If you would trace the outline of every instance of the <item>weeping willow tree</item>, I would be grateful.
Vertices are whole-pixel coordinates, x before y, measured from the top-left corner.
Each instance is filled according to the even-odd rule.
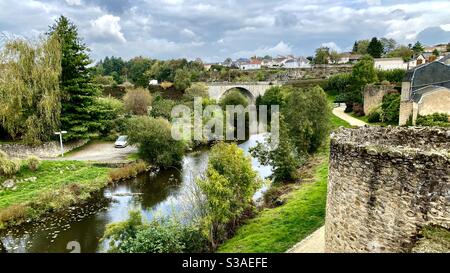
[[[50,136],[59,128],[61,108],[61,101],[59,83],[61,72],[61,53],[59,40],[53,35],[37,42],[32,42],[22,39],[17,39],[6,42],[0,54],[0,125],[10,136],[14,140],[20,139],[29,144],[37,144],[43,141],[49,140]]]

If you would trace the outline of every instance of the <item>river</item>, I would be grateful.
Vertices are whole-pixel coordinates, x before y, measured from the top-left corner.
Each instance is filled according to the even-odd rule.
[[[182,211],[186,203],[186,198],[192,191],[192,184],[197,176],[203,175],[207,167],[209,151],[206,149],[188,154],[184,157],[181,170],[173,169],[161,171],[155,174],[145,174],[133,179],[107,187],[101,194],[99,201],[84,207],[77,207],[62,215],[54,215],[42,222],[25,225],[19,228],[13,228],[1,234],[0,238],[9,252],[27,253],[44,253],[48,252],[65,253],[73,251],[79,251],[87,253],[107,251],[107,244],[99,242],[108,224],[126,220],[131,210],[140,210],[146,219],[149,220],[156,216],[165,216]],[[262,178],[267,178],[271,173],[271,166],[261,166],[256,158],[252,158],[252,165]],[[253,135],[245,142],[239,145],[247,154],[250,148],[256,145],[257,141],[263,142],[263,135]],[[261,197],[267,186],[263,186],[254,196],[255,201]]]

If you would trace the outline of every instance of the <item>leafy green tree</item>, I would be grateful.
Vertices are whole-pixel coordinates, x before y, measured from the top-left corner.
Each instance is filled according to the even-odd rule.
[[[329,56],[330,60],[333,64],[337,64],[339,61],[341,57],[341,54],[334,50],[332,51],[331,51]]]
[[[358,53],[358,41],[355,41],[355,42],[352,49],[352,53]]]
[[[358,40],[357,53],[361,55],[365,55],[368,54],[368,48],[370,41],[368,40],[360,40],[359,42]]]
[[[112,76],[107,76],[97,75],[92,78],[92,83],[94,84],[106,86],[111,86],[115,84],[116,84],[116,82]]]
[[[274,140],[268,137],[266,143],[258,143],[255,147],[250,150],[251,154],[258,159],[261,164],[273,166],[272,167],[273,174],[271,175],[275,182],[280,182],[292,180],[298,178],[297,170],[300,165],[301,161],[289,134],[289,131],[282,115],[280,118],[280,123],[279,142],[275,149],[271,148]]]
[[[423,54],[424,49],[423,45],[418,41],[417,41],[412,48],[411,48],[416,56],[421,54],[422,52]]]
[[[186,69],[177,69],[176,72],[174,80],[174,85],[177,90],[179,90],[183,91],[190,87],[191,85],[191,76],[188,70]]]
[[[59,84],[59,79],[61,75],[61,46],[56,36],[52,35],[46,39],[35,44],[19,39],[13,40],[6,43],[0,56],[0,125],[13,139],[22,138],[27,144],[38,144],[42,141],[47,141],[59,127],[60,123],[61,99],[61,90]]]
[[[87,53],[88,49],[79,37],[77,27],[62,15],[50,28],[49,35],[55,35],[59,39],[61,46],[61,52],[62,56],[61,61],[62,70],[60,82],[60,87],[62,95],[61,128],[68,131],[66,139],[73,139],[88,138],[90,134],[89,122],[93,120],[93,114],[87,109],[91,109],[99,92],[91,82],[91,76],[87,67],[91,62]]]
[[[329,48],[323,47],[316,49],[314,60],[314,63],[317,64],[328,64],[328,61],[330,53],[329,52]]]
[[[346,103],[351,104],[358,102],[362,102],[362,92],[365,85],[371,83],[377,82],[377,73],[374,66],[374,61],[372,57],[368,55],[366,55],[353,67],[352,72],[351,79],[351,83],[348,89],[342,94],[342,98]]]
[[[252,207],[252,198],[257,189],[262,185],[257,173],[253,170],[250,157],[246,156],[243,151],[235,144],[218,143],[211,150],[207,172],[205,179],[197,179],[196,183],[205,195],[206,199],[206,212],[205,217],[202,222],[203,231],[208,238],[210,242],[212,250],[216,249],[219,243],[225,239],[229,231],[227,227],[235,227],[239,218],[244,211]]]
[[[434,49],[432,53],[434,56],[439,57],[440,56],[440,52],[436,49]]]
[[[118,118],[121,113],[123,113],[124,106],[122,101],[111,97],[98,97],[92,107],[91,112],[95,114],[89,126],[103,136],[106,136],[113,131],[118,130],[115,126]]]
[[[381,44],[382,42],[383,48],[383,53],[386,54],[390,53],[391,52],[395,49],[397,48],[397,43],[394,39],[390,38],[384,38],[384,37],[380,39]]]
[[[315,86],[317,87],[306,89],[301,89],[297,88],[292,90],[289,94],[286,105],[282,111],[290,133],[291,139],[295,146],[297,154],[301,157],[314,152],[318,149],[325,139],[328,134],[329,128],[329,119],[331,114],[331,110],[325,93],[322,88]]]
[[[138,87],[144,87],[144,88],[148,87],[149,83],[150,80],[153,79],[150,74],[146,73],[152,66],[155,62],[155,61],[148,58],[146,58],[139,56],[141,57],[136,57],[128,61],[127,65],[127,69],[128,79]]]
[[[382,55],[384,51],[384,48],[382,43],[383,42],[379,41],[375,36],[370,42],[367,49],[368,54],[372,56],[374,58],[381,58]]]
[[[265,93],[258,101],[257,105],[265,105],[269,106],[274,105],[278,105],[283,108],[286,102],[286,98],[289,92],[290,91],[288,87],[284,86],[283,87],[279,86],[276,86],[269,88]]]
[[[151,116],[155,118],[160,117],[170,120],[171,118],[171,113],[173,108],[176,104],[173,100],[163,99],[162,97],[158,96],[153,100],[152,107],[150,114]]]
[[[382,107],[381,120],[384,122],[392,124],[397,125],[399,121],[400,97],[400,93],[389,93],[384,96],[382,102]]]
[[[414,51],[410,48],[406,46],[399,46],[387,54],[388,57],[398,57],[402,58],[405,62],[407,62],[411,60],[414,54]]]
[[[128,134],[130,144],[138,144],[138,152],[141,158],[151,164],[165,168],[179,165],[183,156],[185,148],[185,143],[172,139],[171,128],[171,124],[166,120],[162,118],[140,117],[134,117],[129,120],[127,127],[127,136]]]

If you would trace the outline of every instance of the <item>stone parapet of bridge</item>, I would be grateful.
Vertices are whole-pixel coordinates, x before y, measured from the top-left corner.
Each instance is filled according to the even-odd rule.
[[[232,89],[236,89],[240,90],[243,94],[247,96],[253,104],[258,96],[263,96],[268,89],[274,86],[279,86],[283,84],[279,82],[244,82],[240,83],[222,82],[215,82],[213,83],[206,83],[208,87],[209,96],[211,99],[220,100],[226,93]]]

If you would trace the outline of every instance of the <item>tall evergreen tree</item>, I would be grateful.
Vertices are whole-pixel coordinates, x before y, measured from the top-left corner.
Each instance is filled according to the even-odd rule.
[[[384,47],[381,41],[374,37],[369,44],[367,49],[368,53],[369,54],[374,58],[381,58],[382,55],[384,50]]]
[[[353,46],[352,53],[357,53],[358,51],[358,41],[355,41],[354,45]]]
[[[95,100],[100,92],[90,83],[91,77],[90,71],[87,67],[91,62],[88,55],[89,50],[79,37],[77,27],[65,17],[61,16],[50,28],[48,35],[56,35],[60,40],[62,56],[61,61],[62,71],[60,81],[60,87],[62,94],[61,128],[68,131],[67,139],[73,139],[88,138],[90,135],[90,129],[93,113],[91,113]]]

